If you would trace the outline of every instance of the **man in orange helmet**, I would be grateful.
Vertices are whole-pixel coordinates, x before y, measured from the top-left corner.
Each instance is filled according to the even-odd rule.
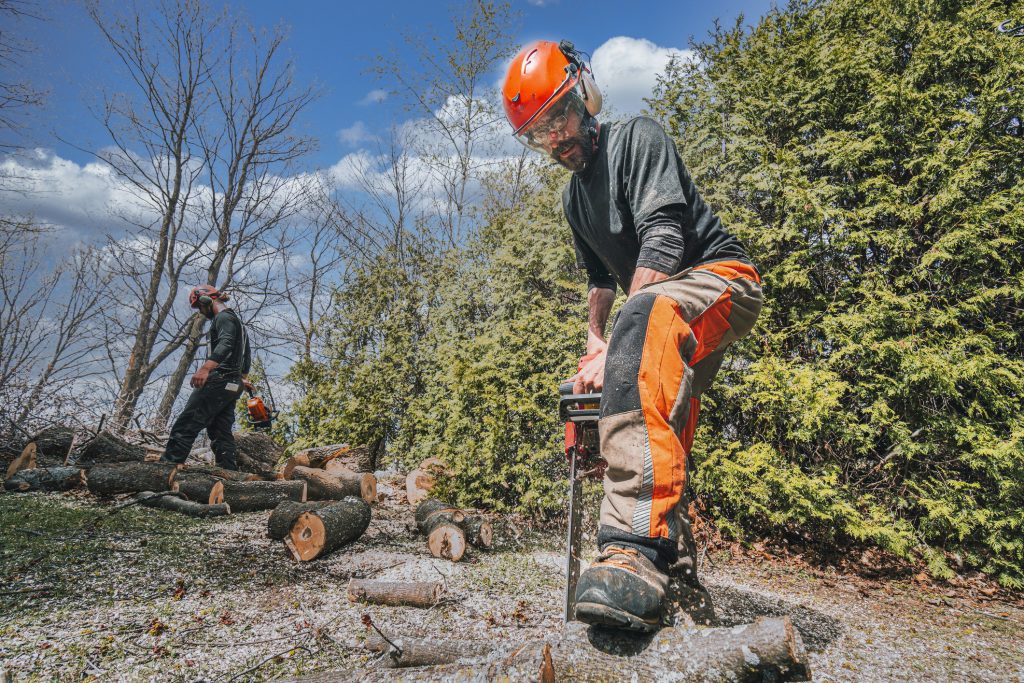
[[[217,465],[223,469],[236,470],[236,445],[232,433],[235,416],[235,405],[244,388],[252,389],[247,377],[251,363],[250,347],[245,329],[238,314],[225,305],[229,295],[210,285],[199,285],[190,291],[189,300],[190,306],[211,321],[209,352],[207,359],[192,377],[190,383],[193,388],[185,407],[174,422],[166,448],[160,461],[180,464],[185,462],[197,435],[205,428],[209,436]]]
[[[722,363],[725,347],[749,333],[761,309],[760,277],[740,244],[701,197],[672,141],[658,122],[641,116],[623,123],[599,124],[601,96],[588,65],[570,43],[541,41],[525,46],[511,62],[503,87],[503,104],[516,138],[573,172],[563,195],[563,209],[572,230],[578,265],[588,273],[588,340],[580,371],[574,378],[574,392],[602,391],[599,427],[602,455],[607,461],[598,540],[601,555],[578,579],[575,617],[585,622],[648,632],[660,626],[670,572],[700,592],[685,493],[692,467],[689,457],[702,395]],[[605,341],[605,327],[618,287],[629,295],[615,321],[610,341]]]

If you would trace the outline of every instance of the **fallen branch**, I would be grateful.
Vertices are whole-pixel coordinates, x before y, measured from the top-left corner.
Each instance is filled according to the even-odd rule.
[[[149,492],[140,492],[137,497],[143,506],[168,510],[199,518],[204,518],[228,515],[232,513],[229,505],[225,504],[210,505],[186,500],[177,496],[181,494],[166,495]]]

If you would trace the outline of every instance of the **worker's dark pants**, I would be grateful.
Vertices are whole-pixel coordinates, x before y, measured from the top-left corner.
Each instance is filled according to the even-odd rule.
[[[193,390],[183,410],[173,425],[168,443],[160,461],[180,464],[185,462],[196,438],[201,430],[205,428],[210,438],[217,465],[223,469],[236,470],[236,446],[232,433],[235,416],[235,405],[243,390],[239,376],[227,377],[211,374],[202,388]]]

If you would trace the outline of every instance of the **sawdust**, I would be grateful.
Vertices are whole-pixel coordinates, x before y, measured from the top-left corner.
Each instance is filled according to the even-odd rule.
[[[432,559],[412,525],[412,509],[397,500],[376,505],[369,531],[358,541],[321,560],[297,566],[279,543],[266,538],[267,511],[198,521],[157,510],[129,508],[110,516],[110,506],[79,495],[0,495],[0,609],[0,666],[20,681],[80,680],[127,681],[254,681],[324,670],[351,670],[375,663],[358,645],[365,636],[364,615],[387,635],[516,642],[541,637],[560,628],[564,564],[561,532],[529,531],[507,520],[497,520],[495,550],[472,550],[460,564]],[[816,681],[952,681],[1024,680],[1020,637],[1024,608],[998,600],[984,606],[956,597],[932,603],[934,595],[909,579],[868,585],[850,577],[720,555],[705,575],[724,623],[739,623],[761,614],[790,613],[809,648]],[[444,598],[430,610],[350,604],[345,589],[349,578],[441,581],[447,589]]]

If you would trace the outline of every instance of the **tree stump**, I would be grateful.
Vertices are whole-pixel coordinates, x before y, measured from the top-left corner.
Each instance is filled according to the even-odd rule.
[[[428,547],[434,557],[445,557],[454,561],[460,559],[467,541],[478,547],[491,548],[494,533],[491,524],[481,515],[471,514],[461,509],[450,507],[436,499],[426,499],[417,506],[415,517],[418,530],[428,537]],[[458,530],[458,534],[453,532],[452,528]]]
[[[106,496],[124,493],[136,493],[140,491],[161,491],[172,490],[177,469],[175,465],[166,463],[128,462],[126,463],[100,464],[90,467],[85,476],[89,491],[95,495]]]
[[[222,516],[231,514],[230,506],[226,504],[205,504],[180,498],[178,494],[169,492],[161,493],[156,493],[149,491],[142,491],[135,496],[143,506],[168,510],[194,517],[203,518]]]
[[[274,540],[282,540],[289,534],[297,519],[302,513],[317,510],[332,504],[332,501],[297,502],[285,500],[275,507],[268,520],[268,536]]]
[[[178,490],[187,500],[210,505],[216,505],[224,502],[224,485],[222,480],[211,475],[187,471],[179,471],[174,479],[178,486]]]
[[[314,511],[304,512],[298,517],[285,543],[297,561],[307,561],[323,556],[360,537],[369,525],[371,514],[369,504],[360,498],[350,497],[339,502]]]
[[[64,491],[72,489],[83,483],[83,471],[77,467],[51,467],[22,470],[4,482],[4,488],[9,491],[16,492],[45,491]]]
[[[276,480],[272,481],[223,481],[224,502],[230,505],[233,512],[244,512],[273,509],[281,502],[287,500],[305,503],[307,494],[306,485],[304,481],[293,481]]]
[[[438,601],[443,593],[443,586],[437,582],[395,582],[368,580],[351,579],[348,586],[348,599],[353,602],[359,601],[374,604],[392,606],[433,607]]]
[[[305,481],[309,487],[309,499],[314,500],[340,500],[348,496],[355,496],[361,498],[368,503],[376,502],[376,478],[370,473],[331,474],[324,470],[301,466],[295,466],[291,472],[292,479]]]

